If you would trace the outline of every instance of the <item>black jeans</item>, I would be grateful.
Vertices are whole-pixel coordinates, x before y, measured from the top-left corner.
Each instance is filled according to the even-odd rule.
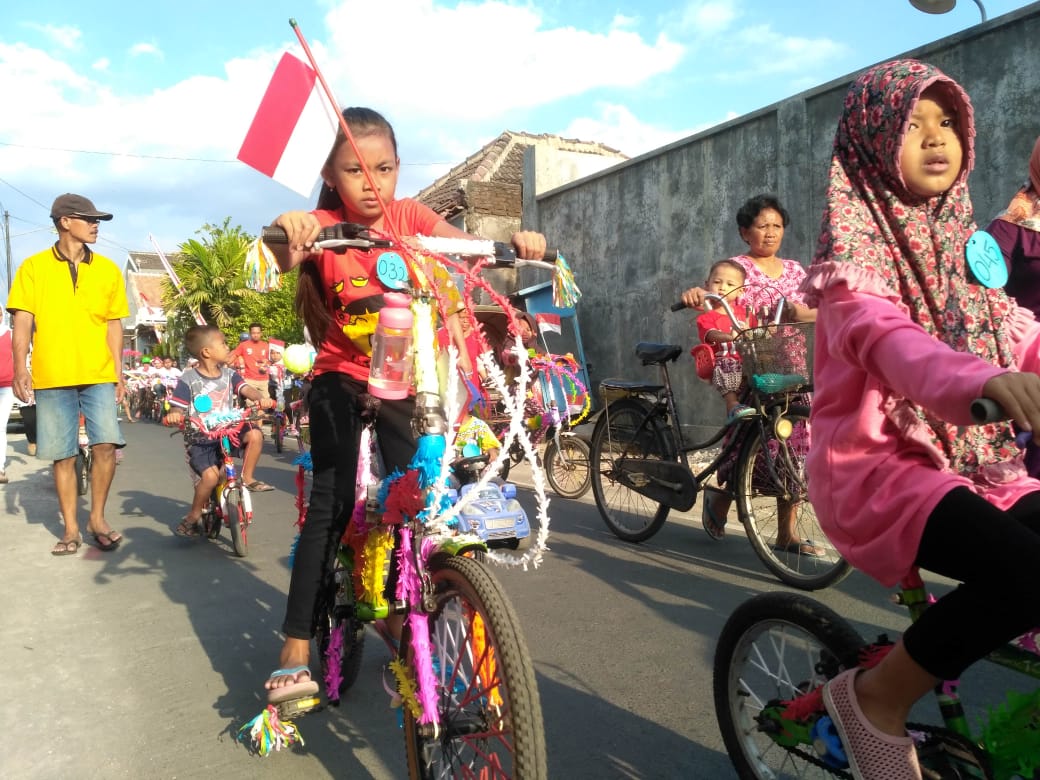
[[[321,589],[331,575],[332,567],[339,542],[354,509],[359,445],[362,425],[357,403],[358,396],[365,392],[365,385],[343,374],[329,373],[315,378],[309,392],[309,405],[313,471],[311,493],[306,517],[295,552],[283,631],[288,638],[307,639],[313,637],[322,605]],[[376,432],[386,473],[406,468],[417,448],[411,430],[414,398],[395,401],[382,400],[376,424]]]
[[[32,444],[36,444],[37,438],[37,431],[36,408],[35,404],[26,406],[22,406],[20,410],[24,428],[24,432],[28,443]]]
[[[963,583],[927,608],[921,617],[904,634],[904,645],[912,658],[934,676],[947,680],[957,679],[968,666],[1017,636],[1040,625],[1040,493],[1027,494],[1007,511],[1001,511],[967,488],[956,488],[941,500],[927,521],[915,563],[921,568]]]

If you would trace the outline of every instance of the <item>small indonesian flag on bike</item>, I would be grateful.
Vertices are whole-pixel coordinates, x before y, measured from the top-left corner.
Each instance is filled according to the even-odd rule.
[[[554,332],[558,334],[562,334],[561,319],[559,315],[546,313],[535,314],[536,322],[541,333],[548,331]]]
[[[334,140],[338,127],[338,119],[320,90],[315,71],[292,54],[285,53],[279,63],[236,158],[305,197],[310,195]]]

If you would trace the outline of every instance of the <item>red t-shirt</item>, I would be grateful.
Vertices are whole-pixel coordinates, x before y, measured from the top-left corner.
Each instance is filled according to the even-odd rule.
[[[696,319],[699,337],[702,343],[710,343],[705,338],[706,334],[713,329],[725,334],[730,334],[734,332],[734,325],[723,308],[709,310],[699,315]],[[756,323],[754,317],[750,315],[744,307],[736,304],[729,304],[734,316],[745,327],[754,327]],[[722,342],[711,345],[716,352],[720,351],[722,347]]]
[[[267,368],[269,361],[269,342],[261,340],[255,343],[251,338],[239,343],[230,354],[228,360],[228,365],[238,368],[240,364],[239,357],[243,365],[242,374],[247,381],[266,381],[268,377]],[[263,370],[257,367],[258,362],[264,362]]]
[[[398,250],[375,249],[371,250],[348,249],[340,255],[328,249],[315,259],[325,287],[326,301],[332,312],[333,322],[318,350],[313,369],[315,375],[330,372],[341,372],[364,382],[368,379],[372,348],[371,337],[375,330],[379,310],[384,306],[383,294],[394,289],[381,283],[377,273],[378,260],[382,253]],[[444,220],[435,212],[413,199],[394,200],[387,205],[388,216],[402,236],[431,235],[435,226]],[[314,214],[322,226],[329,226],[346,220],[340,211],[314,210]]]

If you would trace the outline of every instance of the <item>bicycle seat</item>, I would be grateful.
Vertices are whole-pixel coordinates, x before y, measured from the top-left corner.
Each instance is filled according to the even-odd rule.
[[[674,362],[683,351],[682,346],[676,345],[641,342],[635,346],[636,356],[642,361],[643,365],[659,364],[663,364],[667,362]]]
[[[608,378],[600,381],[599,385],[601,390],[612,390],[621,391],[625,394],[630,393],[648,393],[655,394],[664,389],[664,385],[621,379]]]

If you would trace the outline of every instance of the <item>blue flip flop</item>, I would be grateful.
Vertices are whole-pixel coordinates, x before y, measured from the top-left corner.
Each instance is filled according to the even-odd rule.
[[[305,681],[300,681],[289,685],[267,690],[268,704],[278,704],[296,699],[316,696],[320,690],[317,682],[310,678],[311,674],[308,666],[302,665],[296,667],[276,670],[270,674],[268,679],[286,676],[295,676],[305,672],[309,678]]]

